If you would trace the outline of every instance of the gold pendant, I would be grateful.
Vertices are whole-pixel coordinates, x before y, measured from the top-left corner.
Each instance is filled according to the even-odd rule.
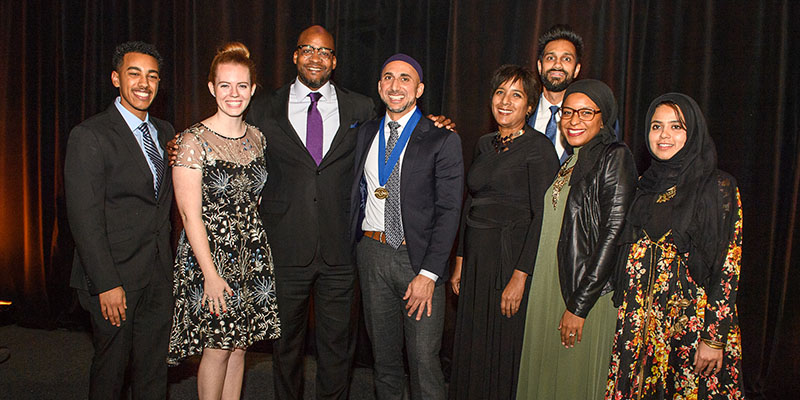
[[[574,168],[574,165],[568,168],[567,168],[573,155],[570,155],[569,157],[561,167],[553,184],[552,203],[554,208],[556,210],[560,195],[560,192],[563,187],[568,181]]]
[[[383,187],[380,187],[376,188],[374,193],[375,197],[381,200],[387,199],[389,195],[389,191],[385,188]]]
[[[657,197],[656,203],[664,203],[670,200],[675,196],[676,192],[676,186],[672,186],[665,192],[661,194]]]

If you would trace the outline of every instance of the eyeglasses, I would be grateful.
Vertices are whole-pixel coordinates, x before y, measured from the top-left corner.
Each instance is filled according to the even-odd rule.
[[[322,47],[317,48],[310,45],[299,45],[297,48],[298,53],[302,56],[306,58],[310,58],[315,53],[321,58],[327,60],[333,57],[335,53],[333,49]]]
[[[561,119],[566,119],[568,120],[572,118],[574,114],[577,114],[580,120],[585,121],[591,121],[595,118],[596,114],[601,113],[601,110],[596,110],[589,108],[574,109],[569,107],[562,107],[558,110]]]

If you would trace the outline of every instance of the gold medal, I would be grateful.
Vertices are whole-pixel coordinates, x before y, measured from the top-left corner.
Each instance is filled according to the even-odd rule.
[[[377,187],[379,188],[376,188],[374,193],[375,197],[382,200],[388,198],[389,194],[388,190],[386,188],[382,187]]]

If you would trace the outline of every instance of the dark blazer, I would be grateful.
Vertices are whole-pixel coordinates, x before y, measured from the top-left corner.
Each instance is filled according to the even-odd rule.
[[[632,154],[626,144],[619,142],[608,143],[591,172],[571,187],[567,198],[557,250],[561,291],[568,310],[579,317],[585,318],[599,297],[613,290],[618,251],[621,247],[616,240],[623,227],[628,208],[633,198],[637,179],[637,170]]]
[[[375,115],[375,104],[372,99],[334,85],[338,101],[340,125],[329,150],[318,167],[288,120],[289,84],[270,94],[253,98],[246,118],[248,122],[260,128],[267,140],[266,154],[269,177],[263,190],[260,211],[273,253],[275,264],[279,266],[303,266],[312,263],[318,244],[324,261],[329,265],[354,264],[352,244],[348,236],[349,187],[353,179],[353,154],[358,126]]]
[[[69,136],[64,171],[67,214],[76,247],[70,284],[74,288],[87,290],[92,296],[121,285],[127,291],[141,289],[149,284],[152,268],[157,268],[166,279],[172,280],[173,257],[170,242],[170,212],[173,195],[171,172],[167,170],[160,184],[159,199],[155,199],[153,188],[153,177],[141,148],[116,107],[112,104],[108,109],[86,120],[72,130]],[[166,143],[175,133],[171,124],[150,116],[150,120],[158,128],[158,139],[162,148],[166,150]]]
[[[448,273],[448,260],[458,231],[464,188],[464,170],[461,143],[459,135],[434,126],[433,122],[423,117],[419,121],[407,145],[401,168],[401,208],[403,225],[410,261],[415,273],[425,269],[439,276],[438,284],[443,283]],[[359,130],[356,148],[355,178],[351,190],[352,203],[350,212],[352,216],[351,229],[353,240],[360,240],[363,236],[361,225],[364,216],[363,212],[367,194],[363,174],[368,151],[378,131],[381,120],[377,119],[364,124]]]

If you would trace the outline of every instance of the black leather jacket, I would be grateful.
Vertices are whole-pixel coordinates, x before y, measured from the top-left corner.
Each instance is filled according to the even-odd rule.
[[[637,172],[632,153],[624,143],[615,142],[607,145],[592,171],[570,188],[565,209],[557,251],[561,292],[568,310],[579,317],[585,318],[599,297],[613,290],[613,286],[619,246],[617,242],[617,237],[623,227],[626,214],[635,192]]]

